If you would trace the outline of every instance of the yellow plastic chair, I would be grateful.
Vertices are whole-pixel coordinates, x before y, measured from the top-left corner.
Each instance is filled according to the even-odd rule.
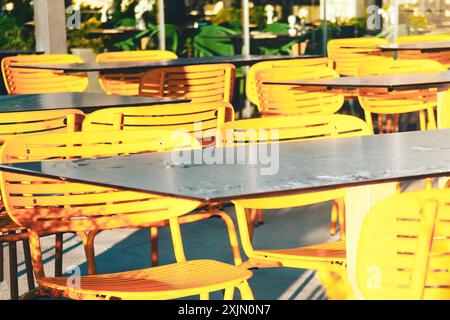
[[[87,115],[83,122],[83,131],[93,131],[113,129],[124,130],[133,130],[154,128],[168,130],[183,130],[193,135],[205,146],[210,145],[215,143],[218,128],[225,122],[233,120],[234,116],[233,108],[230,103],[222,102],[217,102],[213,103],[183,103],[153,106],[149,108],[137,107],[112,108],[99,110]]]
[[[328,57],[335,61],[335,70],[342,76],[356,76],[360,65],[381,65],[386,57],[377,46],[384,44],[388,44],[387,40],[379,38],[346,38],[344,39],[334,39],[329,41],[327,45]]]
[[[417,43],[428,42],[443,42],[450,41],[450,35],[448,34],[428,34],[424,35],[417,35],[405,36],[401,36],[396,39],[396,43],[401,44],[419,42]]]
[[[118,74],[99,74],[99,84],[106,94],[127,95],[139,95],[139,84],[143,73],[120,73]],[[150,61],[172,59],[176,59],[178,58],[176,54],[170,51],[160,50],[143,50],[139,51],[131,51],[109,52],[101,53],[97,55],[97,62],[102,63],[109,63],[139,61]]]
[[[377,203],[366,216],[362,227],[358,244],[356,270],[357,284],[364,298],[369,299],[387,300],[410,299],[416,300],[423,299],[450,299],[450,209],[449,204],[450,190],[433,190],[402,193],[388,198]]]
[[[257,88],[256,72],[263,70],[288,70],[292,68],[303,67],[326,67],[333,68],[333,61],[328,58],[313,58],[311,59],[303,59],[281,60],[270,61],[260,62],[255,64],[250,67],[247,73],[246,78],[246,95],[248,100],[255,105],[259,106],[259,102]]]
[[[334,70],[330,68],[321,66],[309,67],[298,66],[290,68],[276,68],[257,71],[255,76],[258,99],[257,107],[263,116],[309,114],[307,115],[331,114],[336,113],[342,106],[344,102],[344,95],[328,91],[324,88],[297,86],[293,85],[265,84],[262,82],[269,81],[278,81],[301,80],[335,78],[339,77],[338,73]]]
[[[331,190],[296,194],[287,196],[261,197],[232,201],[235,205],[241,242],[245,253],[249,260],[243,263],[248,268],[259,267],[287,267],[317,270],[327,272],[335,272],[345,279],[346,252],[345,247],[345,212],[344,203],[345,189],[340,188]],[[319,203],[334,200],[332,214],[336,222],[338,215],[341,228],[341,241],[288,249],[254,249],[251,242],[253,234],[254,212],[259,210],[289,208]],[[242,145],[261,143],[272,143],[336,138],[365,135],[370,134],[370,130],[364,122],[356,117],[343,115],[327,115],[325,116],[301,116],[277,117],[243,120],[226,123],[222,128],[223,146]],[[336,225],[332,226],[335,233]]]
[[[47,54],[45,55],[22,55],[11,57],[7,57],[2,60],[2,72],[4,81],[9,94],[37,94],[67,92],[81,92],[85,91],[88,85],[88,78],[86,73],[74,73],[66,74],[61,71],[44,70],[20,68],[13,67],[19,65],[63,64],[83,63],[83,60],[77,56],[66,54]]]
[[[419,113],[420,126],[421,130],[436,129],[436,122],[434,113],[434,109],[437,105],[437,89],[425,89],[403,90],[392,92],[388,92],[384,89],[372,88],[360,88],[358,92],[359,101],[365,113],[366,121],[373,131],[372,114],[378,114],[378,129],[379,133],[388,133],[398,131],[398,125],[400,114],[414,112]],[[445,67],[433,60],[386,60],[383,64],[375,65],[371,64],[363,65],[358,69],[358,76],[393,74],[415,73],[428,72],[438,72],[445,71]],[[384,122],[383,115],[388,115],[385,131],[383,127]]]
[[[54,132],[72,132],[78,130],[81,126],[81,121],[84,115],[81,111],[73,109],[61,110],[7,113],[2,114],[0,118],[0,146],[7,141],[20,135]],[[28,286],[29,290],[34,289],[34,281],[31,264],[31,257],[29,253],[28,234],[26,229],[18,225],[8,217],[5,212],[1,196],[0,197],[0,247],[3,243],[7,243],[9,248],[10,280],[10,284],[11,298],[16,300],[19,296],[17,262],[17,247],[16,243],[22,241],[24,249]],[[62,274],[62,234],[57,234],[55,245],[56,250],[55,255],[55,274]],[[1,258],[0,265],[0,269],[3,270],[4,261]],[[0,254],[3,254],[3,248],[0,248]],[[3,274],[0,274],[0,278],[3,278]]]
[[[252,293],[247,281],[253,274],[249,271],[222,263],[210,260],[187,261],[184,252],[179,223],[181,216],[198,208],[202,204],[196,201],[164,197],[148,193],[141,193],[21,174],[2,172],[0,181],[5,205],[8,213],[15,222],[28,229],[34,270],[41,294],[66,297],[75,299],[171,299],[199,295],[203,299],[207,299],[210,292],[225,290],[225,298],[231,299],[235,288],[240,289],[243,299],[253,299]],[[79,234],[90,234],[105,230],[148,227],[165,219],[169,221],[175,255],[177,263],[146,269],[107,274],[82,276],[77,280],[78,285],[73,286],[67,277],[47,277],[44,271],[40,241],[40,235],[50,233],[73,232]],[[3,162],[30,161],[59,158],[78,158],[146,152],[191,149],[200,147],[197,141],[187,134],[177,134],[178,139],[174,139],[173,132],[158,130],[136,131],[109,131],[64,133],[19,137],[8,142],[2,148]]]
[[[235,78],[235,67],[231,64],[212,64],[210,65],[195,65],[180,67],[174,67],[154,69],[147,71],[142,77],[139,90],[139,95],[144,96],[161,98],[165,97],[170,98],[180,98],[189,99],[193,102],[212,103],[223,101],[230,102],[232,97]]]
[[[86,117],[83,123],[83,131],[87,132],[91,131],[118,130],[137,130],[150,129],[179,130],[188,133],[200,141],[202,146],[208,146],[215,143],[220,126],[227,121],[233,120],[234,112],[232,106],[228,103],[223,102],[213,103],[189,103],[152,106],[151,108],[131,107],[104,109],[93,112]],[[224,212],[211,207],[211,209],[182,217],[186,223],[199,221],[208,219],[212,217],[218,217],[222,219],[226,225],[229,235],[234,259],[236,266],[242,262],[237,241],[237,237],[234,225],[231,218]],[[152,254],[152,261],[153,265],[158,265],[158,227],[163,227],[168,224],[163,223],[156,225],[151,228]]]
[[[446,92],[445,92],[442,103],[442,107],[439,111],[438,115],[438,119],[439,129],[446,129],[450,128],[450,90]]]

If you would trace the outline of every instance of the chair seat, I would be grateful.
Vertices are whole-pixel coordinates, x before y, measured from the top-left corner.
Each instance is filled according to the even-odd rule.
[[[288,259],[304,259],[315,260],[336,261],[340,261],[344,262],[346,259],[346,252],[345,241],[339,241],[335,242],[326,243],[304,247],[285,249],[269,250],[257,251],[258,255],[263,254],[270,257],[274,257],[289,256]]]
[[[80,277],[78,284],[75,278],[71,284],[71,278],[63,277],[45,278],[38,281],[42,288],[57,290],[63,296],[75,299],[158,299],[172,299],[197,295],[237,286],[252,276],[253,272],[213,260],[195,260],[145,269],[116,273],[85,276]]]
[[[25,231],[26,229],[18,225],[5,213],[4,212],[0,212],[0,238],[2,233],[10,232]]]

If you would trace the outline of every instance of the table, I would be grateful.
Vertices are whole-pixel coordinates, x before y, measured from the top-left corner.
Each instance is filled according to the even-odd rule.
[[[261,161],[254,165],[247,160],[235,165],[227,164],[209,164],[204,160],[192,165],[180,161],[175,154],[169,153],[142,154],[107,158],[68,160],[0,165],[0,170],[95,184],[105,186],[210,202],[223,202],[231,200],[259,196],[274,196],[322,190],[339,187],[346,187],[347,255],[349,278],[358,297],[358,292],[355,283],[355,273],[357,246],[361,225],[365,215],[373,203],[396,192],[395,181],[450,175],[450,129],[421,132],[410,132],[382,135],[299,142],[283,143],[279,145],[279,157],[274,157],[272,164],[279,169],[272,172],[262,171],[272,166],[263,166]],[[222,149],[224,155],[217,157],[218,163],[225,158],[228,152],[244,151],[244,147]],[[211,154],[212,149],[206,149],[202,151]],[[195,154],[185,159],[195,159]]]
[[[45,53],[41,51],[21,50],[0,50],[0,61],[4,58],[6,57],[20,55],[37,54],[41,54]],[[7,91],[3,78],[0,82],[0,95],[8,95]]]
[[[384,44],[377,46],[383,51],[393,52],[401,51],[405,51],[414,50],[424,52],[428,52],[445,51],[450,50],[450,41],[445,42],[432,42],[416,43],[394,44]]]
[[[153,98],[130,96],[123,96],[89,93],[74,92],[74,93],[37,94],[18,95],[0,96],[0,113],[51,110],[76,108],[75,109],[94,111],[95,109],[118,107],[135,106],[147,106],[159,104],[164,104],[186,102],[190,100],[162,98]]]
[[[281,85],[307,86],[314,87],[325,87],[329,90],[340,89],[373,88],[385,88],[389,91],[422,88],[438,88],[445,89],[450,87],[450,71],[444,71],[446,72],[434,73],[417,73],[405,74],[379,75],[359,77],[346,77],[310,80],[296,80],[272,82],[267,80],[264,84]]]
[[[221,56],[197,58],[185,58],[151,61],[139,61],[117,62],[91,63],[69,64],[46,65],[16,66],[18,68],[25,68],[51,70],[61,70],[66,73],[76,72],[90,72],[113,73],[139,73],[153,68],[170,67],[207,64],[230,63],[234,64],[236,67],[247,66],[260,62],[274,60],[281,60],[300,59],[317,58],[322,56],[316,55],[284,56],[258,55],[238,55],[234,56]]]

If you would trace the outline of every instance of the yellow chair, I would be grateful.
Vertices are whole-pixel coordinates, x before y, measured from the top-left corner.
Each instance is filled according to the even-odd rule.
[[[322,66],[313,66],[307,67],[299,66],[288,68],[275,68],[257,71],[255,75],[258,100],[257,106],[263,116],[285,115],[314,114],[332,114],[337,112],[342,106],[344,102],[344,95],[328,91],[324,88],[298,86],[292,85],[264,84],[265,81],[280,81],[317,79],[328,78],[335,78],[339,77],[338,73],[334,70],[330,68]]]
[[[64,110],[41,111],[27,112],[3,113],[0,118],[0,146],[7,141],[20,135],[55,132],[72,132],[78,130],[81,126],[81,121],[84,115],[81,111],[73,109],[68,109]],[[11,298],[16,300],[19,296],[17,262],[17,252],[16,243],[22,241],[24,249],[28,286],[30,290],[34,289],[34,282],[31,265],[31,257],[29,253],[28,238],[27,230],[13,222],[5,213],[1,195],[0,197],[0,246],[4,243],[7,243],[9,248],[10,284]],[[55,249],[55,274],[58,275],[62,274],[62,234],[56,235]],[[0,261],[0,269],[3,270],[3,258]],[[3,254],[3,248],[0,247],[0,256]],[[4,278],[2,272],[0,278]]]
[[[419,112],[420,126],[421,130],[436,129],[436,122],[434,113],[434,109],[437,105],[436,89],[425,89],[403,90],[393,92],[389,92],[385,89],[373,88],[360,88],[358,92],[359,101],[365,113],[366,121],[373,131],[372,114],[378,114],[378,129],[379,133],[388,133],[398,131],[398,125],[400,114],[414,112]],[[424,72],[438,72],[446,70],[440,63],[432,60],[387,60],[382,64],[372,64],[362,65],[357,72],[359,76],[391,74],[419,73]],[[387,120],[385,131],[383,127],[384,122],[383,115],[390,116]]]
[[[211,260],[187,261],[184,252],[179,223],[180,217],[198,208],[201,202],[164,197],[148,193],[141,193],[21,174],[2,172],[0,181],[5,205],[8,213],[15,222],[28,229],[34,270],[41,294],[66,297],[74,299],[169,299],[198,295],[203,299],[207,299],[210,292],[225,290],[225,298],[232,298],[234,289],[238,287],[244,299],[253,299],[252,293],[247,281],[253,274],[249,271]],[[174,250],[177,263],[146,269],[108,274],[81,276],[73,286],[67,277],[47,277],[44,271],[40,241],[40,235],[50,233],[72,232],[87,234],[111,229],[148,227],[163,220],[169,220]],[[118,131],[109,131],[65,133],[19,137],[8,142],[3,146],[2,155],[4,162],[31,161],[59,158],[78,158],[146,152],[190,149],[200,147],[197,141],[189,135],[177,135],[178,139],[173,139],[173,132],[157,130],[137,131]]]
[[[304,67],[326,67],[333,68],[333,60],[326,58],[313,58],[311,59],[299,59],[283,60],[279,60],[260,62],[255,64],[250,67],[247,73],[246,78],[246,95],[248,100],[255,105],[259,106],[259,102],[257,88],[256,72],[263,70],[287,70],[291,68]]]
[[[266,197],[258,197],[232,201],[235,205],[241,242],[245,253],[249,260],[242,265],[249,268],[258,267],[287,267],[316,270],[326,272],[336,273],[346,281],[346,257],[345,242],[344,203],[343,198],[345,194],[344,188],[325,191],[301,193],[294,195]],[[304,247],[285,249],[254,249],[251,242],[252,236],[252,222],[251,217],[252,211],[257,210],[290,208],[328,201],[335,200],[333,207],[333,215],[339,212],[341,225],[341,241],[326,243]],[[342,115],[328,115],[326,116],[304,116],[276,117],[244,120],[227,123],[222,127],[223,146],[242,145],[260,143],[272,143],[345,137],[371,134],[365,122],[355,117]]]
[[[402,193],[388,198],[376,204],[370,211],[364,220],[358,244],[356,271],[357,284],[364,298],[369,299],[415,299],[439,299],[450,300],[450,209],[449,204],[450,190],[432,190]]]
[[[139,95],[139,84],[143,73],[121,73],[119,74],[100,74],[99,79],[100,86],[107,94],[126,95]],[[101,53],[97,55],[97,62],[102,63],[130,62],[135,61],[152,61],[159,60],[176,59],[178,58],[176,54],[170,51],[160,50],[143,50],[139,51],[132,51],[110,52]]]
[[[180,98],[189,99],[193,102],[212,103],[223,101],[230,102],[232,97],[235,78],[235,67],[231,64],[212,64],[210,65],[195,65],[180,67],[174,67],[153,69],[146,72],[142,77],[139,90],[139,95],[144,96],[161,98],[165,97],[170,98]]]
[[[4,81],[9,94],[37,94],[67,92],[83,92],[87,88],[88,80],[86,73],[74,73],[66,74],[61,71],[44,70],[20,68],[14,66],[21,65],[61,64],[68,64],[81,63],[84,61],[77,56],[66,54],[47,54],[45,55],[22,55],[11,57],[7,57],[2,60],[2,72]]]
[[[113,108],[99,110],[87,115],[83,122],[83,131],[93,131],[113,129],[124,130],[149,129],[149,128],[169,130],[183,130],[193,135],[205,146],[210,145],[215,143],[218,128],[225,122],[233,120],[234,116],[233,108],[230,103],[222,102],[216,102],[214,103],[183,103],[153,106],[149,108],[141,107],[135,107]]]
[[[379,38],[346,38],[344,39],[334,39],[329,41],[327,45],[328,57],[335,61],[335,70],[342,76],[357,76],[357,71],[360,65],[381,65],[386,57],[377,46],[384,44],[388,44],[387,40]]]
[[[151,108],[135,107],[131,107],[104,109],[93,112],[86,117],[83,123],[83,131],[87,132],[91,131],[118,130],[136,130],[149,129],[180,130],[190,134],[201,142],[202,146],[208,146],[215,143],[218,129],[225,121],[233,120],[234,112],[232,107],[229,103],[221,102],[212,104],[208,103],[188,103],[153,106]],[[229,234],[234,260],[236,265],[241,264],[241,258],[235,228],[231,218],[226,213],[219,210],[211,208],[208,210],[185,216],[183,222],[186,223],[199,221],[208,219],[212,217],[218,217],[222,219],[226,225]],[[163,227],[167,225],[167,221],[151,227],[152,255],[152,261],[153,265],[158,265],[158,227]]]
[[[396,43],[401,44],[409,43],[436,42],[445,42],[450,41],[450,35],[448,34],[427,34],[425,35],[419,35],[405,36],[401,36],[396,39]]]
[[[442,103],[442,108],[440,108],[438,115],[438,119],[439,129],[449,129],[450,127],[450,91],[446,91],[444,95]]]

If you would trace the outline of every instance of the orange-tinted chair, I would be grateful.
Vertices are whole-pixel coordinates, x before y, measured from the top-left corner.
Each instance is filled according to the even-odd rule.
[[[248,100],[255,105],[259,105],[257,86],[261,84],[257,82],[256,75],[257,72],[263,70],[274,70],[272,71],[281,70],[289,70],[290,68],[305,67],[326,67],[333,68],[333,61],[328,58],[313,58],[309,59],[301,59],[279,60],[260,62],[255,64],[250,67],[247,73],[246,78],[246,95]]]
[[[322,66],[299,66],[290,68],[275,68],[257,71],[255,75],[258,102],[257,103],[258,108],[263,116],[309,114],[307,115],[320,114],[332,114],[337,112],[342,106],[344,102],[344,94],[339,94],[315,87],[309,87],[290,85],[268,84],[264,81],[280,81],[335,78],[340,76],[335,70]]]
[[[66,74],[61,71],[44,70],[24,68],[18,68],[14,66],[21,65],[68,64],[81,63],[84,61],[77,56],[66,54],[47,54],[45,55],[22,55],[11,57],[7,57],[2,60],[2,69],[3,77],[7,90],[9,94],[36,94],[66,92],[82,92],[86,90],[88,83],[87,73],[72,73]]]
[[[39,111],[31,112],[3,113],[0,118],[0,146],[7,141],[21,135],[40,133],[59,132],[70,132],[78,130],[81,126],[81,121],[84,115],[81,111],[73,109],[67,109],[65,110]],[[3,243],[7,243],[9,248],[10,289],[10,293],[11,299],[17,299],[19,296],[17,263],[17,249],[16,242],[22,241],[24,249],[25,261],[27,274],[28,286],[30,290],[34,289],[34,280],[31,265],[31,257],[29,253],[28,234],[26,229],[18,225],[6,215],[1,197],[0,198],[0,278],[3,282],[4,261],[3,260]],[[62,275],[62,245],[63,243],[62,234],[57,234],[55,245],[55,275]]]
[[[211,260],[201,260],[187,261],[184,252],[179,223],[180,217],[198,208],[201,202],[164,197],[148,193],[141,193],[22,174],[2,172],[0,181],[5,205],[8,213],[15,222],[29,229],[29,237],[34,271],[39,287],[39,294],[68,297],[74,299],[172,299],[196,295],[200,295],[201,299],[207,299],[210,292],[225,290],[225,298],[232,298],[234,289],[238,287],[244,299],[252,299],[253,295],[247,281],[253,275],[249,271]],[[46,277],[43,265],[40,238],[41,234],[68,232],[88,234],[110,229],[146,227],[168,219],[177,263],[146,269],[107,274],[82,276],[73,283],[66,277]],[[200,147],[197,141],[189,135],[177,135],[178,139],[173,139],[173,132],[157,130],[141,131],[108,131],[37,135],[26,137],[19,137],[6,143],[1,151],[5,162],[28,161],[57,158],[77,158],[145,152],[190,149]]]
[[[356,275],[358,287],[365,299],[388,300],[397,300],[402,299],[409,300],[432,299],[450,300],[450,208],[449,204],[450,190],[432,190],[409,192],[395,195],[379,202],[370,211],[364,220],[359,238],[356,265]]]
[[[222,145],[226,147],[236,145],[242,145],[260,143],[274,143],[325,139],[354,136],[366,135],[370,134],[370,130],[367,125],[363,121],[356,117],[343,115],[333,115],[307,116],[303,115],[301,116],[291,116],[267,117],[229,122],[223,125],[221,131]],[[337,189],[333,190],[320,192],[312,192],[296,196],[298,206],[328,201],[333,200],[332,215],[332,223],[330,229],[330,233],[334,235],[336,232],[337,222],[340,221],[341,237],[345,240],[345,214],[344,201],[345,189]],[[245,207],[248,211],[249,220],[248,222],[250,239],[252,236],[255,216],[258,212],[258,210],[267,209],[259,206],[256,199],[253,207]]]
[[[228,103],[222,102],[214,103],[187,103],[153,106],[151,108],[135,107],[131,107],[104,109],[93,112],[86,117],[83,123],[83,132],[110,130],[112,129],[119,130],[126,130],[161,129],[174,131],[177,130],[188,133],[197,139],[204,146],[208,146],[215,143],[219,128],[224,123],[233,119],[234,113],[232,106]],[[241,258],[237,242],[237,238],[235,228],[231,218],[226,213],[211,207],[210,209],[205,211],[183,217],[185,222],[191,222],[204,220],[214,217],[218,217],[222,219],[226,225],[229,235],[235,264],[240,264]],[[167,221],[151,227],[152,251],[152,261],[153,265],[158,265],[158,228],[167,226]]]
[[[119,74],[100,74],[100,85],[107,94],[126,95],[139,95],[139,84],[143,73],[121,73]],[[97,55],[97,62],[102,63],[130,62],[131,61],[150,61],[172,59],[176,59],[178,58],[176,54],[170,51],[160,50],[143,50],[139,51],[131,51],[109,52],[101,53]]]
[[[349,290],[346,272],[344,205],[343,198],[345,194],[344,188],[324,191],[301,193],[293,195],[265,197],[258,197],[232,201],[235,205],[241,242],[248,259],[243,265],[248,268],[273,267],[285,267],[318,270],[323,282],[326,286],[336,285],[337,279],[342,279],[346,290]],[[334,200],[333,209],[334,215],[339,212],[341,224],[341,240],[336,242],[318,244],[310,246],[285,249],[255,249],[252,244],[252,212],[259,210],[290,208],[328,201]],[[288,143],[292,141],[301,141],[356,136],[370,134],[370,130],[364,122],[358,118],[352,116],[340,115],[303,116],[272,117],[244,120],[226,123],[222,128],[223,146],[242,146],[263,143]],[[345,296],[341,295],[331,298],[342,298]]]
[[[155,106],[149,107],[134,107],[112,108],[99,110],[87,115],[83,122],[83,131],[93,131],[114,129],[121,130],[153,129],[176,130],[183,130],[193,135],[205,146],[210,145],[215,143],[218,128],[224,123],[233,120],[234,116],[233,107],[228,103],[220,101],[213,103],[181,103]]]
[[[230,102],[232,97],[235,78],[235,67],[231,64],[213,64],[209,65],[195,65],[180,67],[159,68],[147,71],[142,77],[139,90],[139,95],[143,96],[154,97],[180,98],[189,99],[193,102],[212,103],[223,101]]]
[[[370,88],[360,88],[358,92],[359,101],[365,112],[366,121],[373,131],[372,114],[378,114],[378,129],[379,133],[388,132],[386,133],[398,131],[398,125],[400,114],[414,112],[419,113],[420,125],[421,130],[436,129],[436,123],[434,109],[437,105],[437,89],[425,89],[401,90],[394,92],[388,92],[384,89]],[[436,72],[445,71],[445,67],[433,60],[393,60],[389,59],[382,64],[375,65],[371,64],[363,65],[358,69],[358,76],[393,74],[418,73],[427,72]],[[383,131],[384,120],[382,115],[394,115],[394,119],[389,117],[386,124],[386,129]]]
[[[382,44],[388,44],[387,40],[379,38],[347,38],[343,39],[334,39],[329,41],[327,45],[328,57],[335,61],[335,70],[342,76],[357,76],[357,71],[360,65],[377,65],[382,64],[384,59],[386,58],[382,53],[378,46]]]

